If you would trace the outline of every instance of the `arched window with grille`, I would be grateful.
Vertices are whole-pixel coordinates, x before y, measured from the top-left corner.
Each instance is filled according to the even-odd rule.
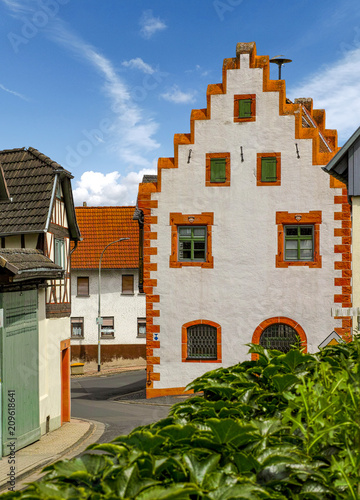
[[[264,347],[268,349],[275,349],[281,351],[285,353],[289,351],[292,347],[300,345],[300,339],[296,331],[290,326],[286,324],[282,323],[277,323],[269,326],[263,331],[261,335],[259,344]]]
[[[261,322],[255,330],[253,334],[252,341],[253,344],[258,344],[269,349],[275,349],[284,352],[288,352],[293,346],[297,346],[305,352],[307,351],[307,338],[305,332],[299,323],[287,317],[278,316],[267,319]],[[256,353],[252,353],[252,359],[254,360],[258,359],[258,355]]]
[[[182,330],[182,360],[188,362],[221,362],[221,326],[211,321],[200,320],[196,320],[183,325]]]

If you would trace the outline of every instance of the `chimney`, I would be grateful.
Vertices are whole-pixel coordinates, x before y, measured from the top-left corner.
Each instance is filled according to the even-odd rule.
[[[87,203],[85,200],[83,203],[83,207],[87,207]]]

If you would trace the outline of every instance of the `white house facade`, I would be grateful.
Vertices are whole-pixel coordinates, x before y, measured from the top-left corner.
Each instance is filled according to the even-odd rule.
[[[224,60],[223,83],[208,86],[206,109],[191,111],[191,134],[175,134],[174,158],[159,158],[157,179],[144,182],[139,186],[138,207],[144,214],[144,287],[147,297],[147,397],[181,393],[189,382],[206,371],[250,359],[248,344],[252,342],[284,351],[297,341],[308,351],[316,351],[320,343],[334,330],[345,339],[350,334],[351,318],[330,316],[333,305],[351,306],[351,252],[348,228],[351,223],[345,186],[330,179],[321,169],[337,150],[337,132],[325,129],[325,111],[312,109],[312,99],[298,99],[293,103],[285,97],[285,81],[269,81],[269,57],[257,56],[253,44],[238,44],[236,58]]]
[[[87,360],[98,358],[98,325],[96,321],[98,314],[99,282],[99,262],[101,254],[107,245],[123,237],[130,239],[109,246],[104,252],[101,267],[101,316],[103,320],[100,333],[102,361],[109,361],[116,358],[145,358],[146,330],[145,295],[139,292],[138,248],[139,244],[138,225],[133,219],[134,207],[76,207],[77,216],[83,239],[79,244],[72,260],[71,287],[72,294],[71,339],[72,358]]]

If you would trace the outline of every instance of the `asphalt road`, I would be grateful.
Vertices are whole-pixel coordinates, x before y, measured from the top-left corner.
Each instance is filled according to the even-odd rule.
[[[133,371],[124,372],[113,375],[71,378],[71,397],[72,401],[71,416],[77,418],[84,418],[101,422],[105,424],[105,431],[98,442],[109,442],[119,435],[128,433],[136,427],[154,422],[167,416],[171,406],[166,400],[156,401],[143,399],[145,390],[146,376],[145,369]],[[123,397],[128,395],[126,400],[117,400],[114,398]]]

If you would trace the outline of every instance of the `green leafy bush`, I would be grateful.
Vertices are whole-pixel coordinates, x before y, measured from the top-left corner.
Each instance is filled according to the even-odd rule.
[[[207,373],[193,381],[187,388],[204,393],[172,406],[169,417],[153,424],[137,428],[127,436],[120,436],[111,443],[90,445],[88,454],[72,460],[58,462],[46,468],[47,475],[38,483],[31,484],[25,491],[5,493],[4,498],[38,499],[75,499],[198,500],[273,499],[317,500],[360,499],[360,341],[357,336],[352,343],[329,347],[314,355],[292,350],[285,354],[252,345],[249,352],[258,353],[259,361],[247,361],[229,368],[221,368]]]

